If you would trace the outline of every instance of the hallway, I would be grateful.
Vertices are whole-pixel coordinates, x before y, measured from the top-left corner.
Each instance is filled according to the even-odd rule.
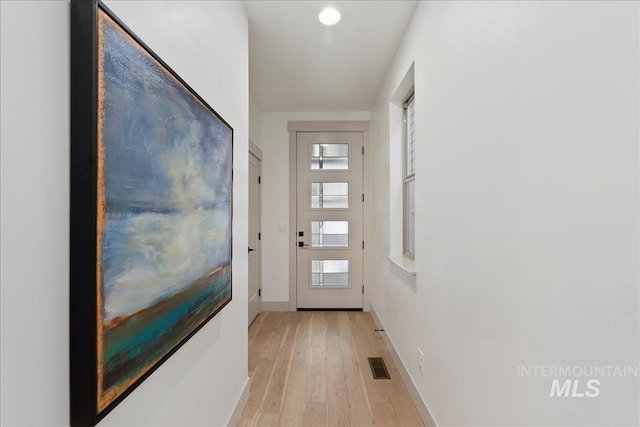
[[[249,372],[251,379],[251,394],[240,421],[240,426],[363,426],[368,425],[391,426],[422,426],[423,424],[398,371],[379,333],[374,331],[375,326],[370,314],[363,312],[262,312],[249,329]],[[391,380],[373,380],[366,357],[384,357]]]
[[[0,426],[9,426],[398,426],[640,426],[640,0],[510,1],[359,0],[287,1],[261,0],[0,0]],[[319,300],[341,288],[356,292],[365,286],[357,304],[370,312],[295,312],[300,307],[339,307],[301,302],[298,290],[311,288]],[[392,379],[372,379],[369,356],[383,356]],[[357,122],[364,141],[318,137],[323,132],[349,133]],[[319,18],[328,5],[342,16],[339,22],[328,26]],[[229,279],[217,280],[216,268],[230,265]],[[263,153],[259,167],[251,160],[250,147]]]

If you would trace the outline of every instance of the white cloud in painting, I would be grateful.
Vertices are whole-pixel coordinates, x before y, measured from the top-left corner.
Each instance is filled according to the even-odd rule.
[[[213,269],[229,261],[229,249],[227,232],[229,224],[228,208],[206,210],[200,209],[178,215],[143,213],[113,221],[111,233],[125,237],[113,240],[118,246],[113,252],[115,256],[104,265],[104,311],[106,321],[118,316],[127,315],[151,305],[160,298],[167,296],[191,284]]]
[[[188,122],[189,129],[177,134],[170,145],[171,149],[162,157],[164,161],[162,165],[165,175],[171,182],[170,192],[171,206],[185,210],[194,209],[202,205],[203,201],[216,200],[216,192],[211,184],[205,180],[204,162],[197,160],[202,157],[200,143],[203,138],[201,126],[198,122]],[[179,118],[175,118],[179,125],[174,124],[174,127],[182,128],[186,124]]]

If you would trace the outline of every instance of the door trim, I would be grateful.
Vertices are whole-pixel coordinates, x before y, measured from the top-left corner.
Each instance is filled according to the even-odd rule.
[[[254,155],[255,157],[261,161],[263,160],[263,153],[260,147],[255,144],[250,138],[249,140],[249,153]]]
[[[369,138],[370,121],[288,121],[289,141],[289,268],[289,311],[297,311],[297,296],[296,292],[297,276],[296,244],[297,216],[297,132],[363,132],[363,146],[365,150],[365,155],[363,161],[363,190],[366,194],[370,194],[368,186],[369,179],[368,166]],[[367,247],[365,247],[363,258],[364,271],[363,280],[368,283]],[[364,234],[365,241],[369,235],[368,230],[365,205],[363,210]],[[368,308],[367,295],[365,290],[363,305],[365,312]]]
[[[259,293],[259,308],[258,315],[263,311],[263,305],[261,293],[262,285],[262,243],[260,240],[258,243],[259,248],[258,253],[261,256],[256,257],[258,265],[258,278],[257,276]],[[261,164],[263,159],[263,153],[260,147],[253,142],[253,140],[249,139],[249,156],[255,157],[260,163],[259,176],[262,173],[261,168],[262,168]],[[262,192],[260,187],[258,187],[258,207],[259,213],[258,226],[259,232],[261,232],[262,218]],[[247,306],[247,313],[249,310],[249,306]],[[259,316],[256,316],[252,321]]]

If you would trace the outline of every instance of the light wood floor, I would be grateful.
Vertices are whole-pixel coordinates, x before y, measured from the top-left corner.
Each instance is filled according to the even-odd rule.
[[[359,312],[262,312],[249,329],[249,372],[251,379],[251,394],[240,420],[240,426],[423,426],[422,422],[397,369],[379,333],[374,331],[374,323],[369,313]],[[383,357],[391,376],[390,380],[372,379],[367,357]]]

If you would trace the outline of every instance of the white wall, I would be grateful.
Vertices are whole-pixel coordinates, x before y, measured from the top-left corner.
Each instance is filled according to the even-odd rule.
[[[602,377],[598,398],[548,398],[553,377],[531,378],[517,376],[518,365],[639,365],[639,207],[639,4],[635,2],[456,2],[421,2],[377,99],[372,119],[375,218],[374,228],[382,234],[375,249],[376,283],[371,302],[438,425],[639,425],[639,379]],[[390,181],[390,150],[401,150],[389,131],[389,100],[414,60],[417,114],[416,237],[417,284],[411,287],[391,272],[385,257],[400,239],[389,220],[402,182]],[[420,373],[417,364],[417,348],[425,351],[425,373]]]
[[[1,6],[1,108],[1,266],[1,421],[3,425],[68,425],[69,389],[68,316],[69,268],[69,6],[67,1],[3,2]],[[247,257],[247,199],[236,196],[234,203],[233,301],[104,419],[100,425],[225,425],[247,380]],[[248,89],[248,37],[247,20],[241,5],[235,2],[108,1],[109,5],[120,18],[169,64],[230,123],[234,130],[234,194],[247,193]]]
[[[262,112],[260,116],[260,145],[263,151],[262,174],[263,178],[262,185],[262,231],[263,249],[262,270],[263,302],[289,302],[289,233],[295,231],[290,229],[289,224],[289,136],[287,125],[289,121],[351,121],[370,120],[369,112]]]
[[[256,145],[260,146],[260,110],[257,104],[250,97],[249,102],[249,137]]]

